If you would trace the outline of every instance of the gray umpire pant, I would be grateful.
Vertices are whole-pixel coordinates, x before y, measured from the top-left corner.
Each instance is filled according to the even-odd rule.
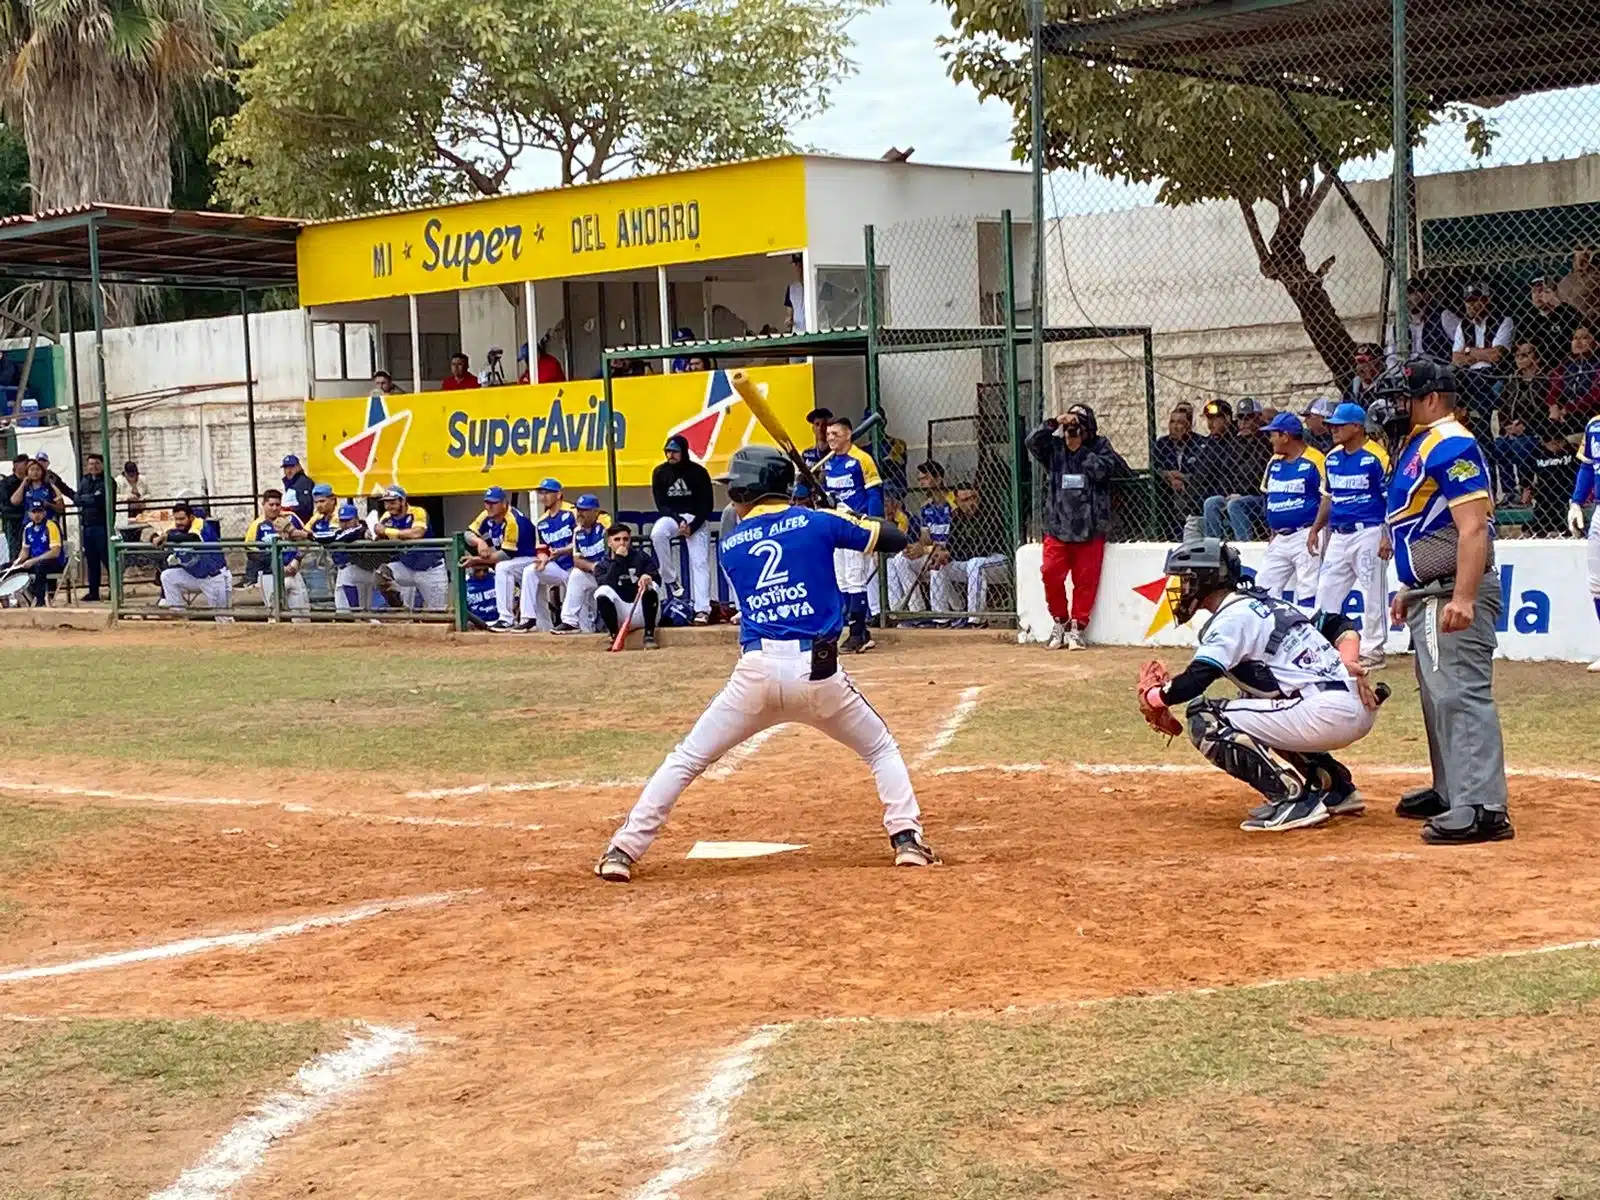
[[[1471,806],[1504,812],[1508,805],[1502,732],[1492,692],[1496,627],[1503,605],[1498,573],[1491,569],[1480,581],[1472,623],[1465,630],[1446,634],[1440,626],[1441,614],[1450,594],[1423,587],[1415,593],[1407,612],[1435,789],[1453,810]]]

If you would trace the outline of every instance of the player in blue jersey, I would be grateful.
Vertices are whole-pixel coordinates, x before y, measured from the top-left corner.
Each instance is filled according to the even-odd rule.
[[[404,602],[409,606],[417,596],[423,609],[443,611],[447,606],[448,578],[442,550],[414,548],[402,551],[388,562],[389,571]],[[406,491],[398,485],[390,485],[383,493],[384,513],[379,520],[374,534],[377,540],[402,544],[426,539],[429,524],[426,512],[418,506],[411,505]]]
[[[836,416],[828,423],[826,435],[830,453],[820,464],[821,483],[842,510],[852,514],[881,518],[884,510],[882,482],[875,460],[852,441],[853,424],[848,417]],[[842,547],[835,552],[836,583],[845,600],[845,617],[849,624],[849,636],[839,645],[842,651],[861,653],[874,647],[867,624],[870,610],[867,593],[867,555]]]
[[[604,880],[628,883],[634,863],[650,847],[680,794],[709,766],[753,734],[782,722],[808,723],[861,755],[874,773],[896,866],[925,866],[939,861],[922,837],[920,812],[904,759],[887,726],[838,665],[837,657],[844,613],[832,566],[834,551],[898,553],[906,547],[906,537],[893,526],[828,510],[809,509],[791,504],[795,468],[782,453],[768,446],[746,446],[732,454],[725,482],[738,517],[735,529],[720,541],[719,557],[740,600],[741,657],[728,683],[656,771],[594,870]]]
[[[248,524],[244,536],[246,542],[266,547],[277,541],[309,539],[310,535],[295,512],[283,507],[283,494],[278,488],[268,488],[262,494],[259,514]],[[309,590],[300,574],[301,556],[297,550],[289,549],[281,553],[285,607],[297,611],[307,611],[310,607]],[[259,573],[257,580],[263,604],[270,612],[275,609],[276,578],[270,552],[252,552],[251,556]],[[327,485],[317,485],[318,489],[327,488],[326,495],[331,497],[332,489]]]
[[[598,624],[596,600],[597,581],[596,568],[607,555],[607,533],[611,517],[602,511],[598,498],[592,494],[582,494],[574,507],[573,552],[561,614],[561,623],[555,628],[556,633],[595,632]]]
[[[572,567],[574,538],[577,522],[574,506],[564,500],[561,482],[554,478],[545,478],[536,489],[540,514],[535,521],[536,545],[533,560],[522,573],[519,630],[552,630],[549,596],[551,589],[565,586]]]
[[[483,509],[468,527],[465,539],[471,552],[463,566],[487,568],[493,572],[498,620],[493,625],[498,631],[514,628],[515,595],[518,582],[527,568],[533,563],[536,537],[533,521],[510,503],[505,488],[491,485],[484,493]]]
[[[1593,600],[1597,618],[1600,618],[1600,415],[1589,420],[1583,433],[1578,455],[1579,468],[1568,511],[1568,526],[1574,536],[1584,536],[1583,504],[1594,503],[1594,509],[1588,525],[1587,540],[1587,570],[1589,591]],[[1600,673],[1600,657],[1589,665],[1589,671]]]
[[[1334,409],[1327,423],[1335,443],[1325,458],[1323,492],[1320,510],[1307,541],[1308,551],[1323,558],[1315,605],[1320,612],[1340,614],[1353,587],[1360,590],[1363,601],[1360,662],[1369,671],[1384,667],[1388,625],[1388,593],[1387,562],[1393,552],[1385,525],[1388,458],[1386,451],[1366,434],[1366,412],[1359,404],[1343,403]],[[1324,531],[1332,528],[1323,546]]]
[[[1431,843],[1456,844],[1509,839],[1515,835],[1509,818],[1502,732],[1493,695],[1493,659],[1504,596],[1494,564],[1494,516],[1487,460],[1472,433],[1453,416],[1460,392],[1454,369],[1428,358],[1413,358],[1379,379],[1374,404],[1395,448],[1387,498],[1387,521],[1393,543],[1395,571],[1401,586],[1391,606],[1391,617],[1410,626],[1432,772],[1431,786],[1405,794],[1396,809],[1400,816],[1427,819],[1421,838]]]
[[[220,551],[188,548],[193,544],[214,543],[220,540],[215,523],[204,520],[204,513],[194,513],[189,502],[177,501],[171,507],[173,529],[156,532],[153,544],[172,548],[160,577],[164,606],[177,611],[186,608],[193,597],[200,596],[212,609],[227,610],[230,604],[231,588],[225,557]],[[217,621],[232,621],[231,616],[219,615]]]
[[[1279,414],[1263,428],[1270,438],[1274,454],[1268,464],[1262,482],[1269,539],[1256,579],[1257,586],[1275,596],[1290,588],[1293,601],[1309,611],[1316,595],[1320,563],[1318,556],[1308,548],[1308,533],[1318,517],[1323,487],[1323,457],[1321,452],[1307,445],[1305,428],[1299,416],[1287,412]]]
[[[36,499],[28,507],[26,524],[22,527],[19,552],[11,567],[13,571],[32,573],[30,595],[35,607],[44,607],[51,590],[51,579],[60,575],[66,566],[65,544],[58,526],[50,517],[44,500]]]

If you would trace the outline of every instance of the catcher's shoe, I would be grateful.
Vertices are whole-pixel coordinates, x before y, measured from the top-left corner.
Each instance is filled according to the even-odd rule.
[[[1347,790],[1330,793],[1324,801],[1329,814],[1340,816],[1351,816],[1363,814],[1367,805],[1361,791],[1352,785]]]
[[[891,836],[891,846],[894,852],[894,866],[920,867],[939,864],[941,860],[929,844],[914,830],[906,830]]]
[[[1284,801],[1272,805],[1270,813],[1260,817],[1253,814],[1239,826],[1244,831],[1254,832],[1265,831],[1284,831],[1315,826],[1330,819],[1321,793],[1310,792],[1296,800]]]
[[[1060,621],[1055,621],[1045,647],[1050,650],[1059,650],[1064,648],[1067,633],[1066,624]]]
[[[1394,810],[1398,816],[1410,819],[1426,819],[1441,815],[1448,811],[1448,806],[1439,792],[1433,786],[1415,789],[1403,793]]]
[[[627,883],[631,881],[631,870],[634,860],[625,852],[615,847],[608,847],[594,868],[595,874],[603,880],[610,882]]]

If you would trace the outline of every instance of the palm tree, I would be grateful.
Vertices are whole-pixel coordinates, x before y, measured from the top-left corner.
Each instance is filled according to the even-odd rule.
[[[252,22],[249,0],[0,0],[0,102],[9,121],[22,130],[29,156],[33,210],[44,211],[98,202],[167,208],[172,194],[172,149],[177,118],[184,105],[198,104],[204,83],[218,75]],[[118,324],[131,321],[136,304],[128,289],[114,289],[108,296],[108,318]]]

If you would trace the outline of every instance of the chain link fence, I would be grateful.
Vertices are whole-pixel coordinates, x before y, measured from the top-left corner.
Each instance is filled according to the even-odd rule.
[[[1260,427],[1280,411],[1298,416],[1313,447],[1329,445],[1328,414],[1341,399],[1365,406],[1374,379],[1406,349],[1457,363],[1466,421],[1493,450],[1502,536],[1561,534],[1578,433],[1600,409],[1600,260],[1600,7],[1568,0],[1494,4],[1409,0],[1400,39],[1388,0],[1297,0],[1272,6],[1086,0],[1047,5],[1042,26],[1046,316],[1054,324],[1105,330],[1150,328],[1154,412],[1144,406],[1146,363],[1140,337],[1106,335],[1051,343],[1045,363],[1052,407],[1087,402],[1131,470],[1119,490],[1119,536],[1174,537],[1189,527],[1234,533],[1230,508],[1261,535],[1260,469],[1269,451]],[[1031,113],[1027,19],[977,17],[961,27],[955,72],[1010,100],[1024,131]],[[1393,105],[1396,42],[1402,46],[1407,103]],[[1400,197],[1394,194],[1396,142],[1410,162]],[[1396,294],[1407,311],[1396,329]]]

